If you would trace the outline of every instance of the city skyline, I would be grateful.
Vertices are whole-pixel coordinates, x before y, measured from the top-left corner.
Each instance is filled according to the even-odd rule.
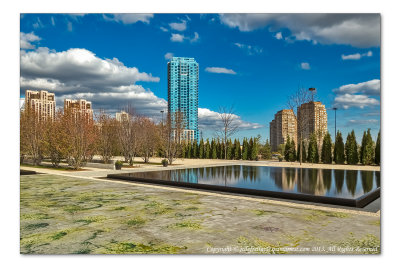
[[[255,14],[202,15],[196,14],[98,14],[76,15],[50,14],[25,14],[21,19],[21,97],[26,89],[47,90],[56,94],[56,98],[83,98],[92,102],[95,109],[104,108],[116,113],[131,102],[142,114],[161,119],[160,110],[166,109],[167,87],[165,67],[168,60],[173,56],[195,57],[200,66],[199,99],[199,127],[205,137],[212,137],[212,131],[205,130],[218,123],[218,107],[234,105],[241,129],[236,136],[240,138],[261,135],[263,140],[269,137],[269,123],[277,111],[287,108],[286,103],[287,97],[299,87],[317,87],[317,98],[326,106],[328,114],[328,131],[334,133],[334,113],[332,107],[337,104],[337,129],[346,134],[354,128],[359,142],[364,130],[370,127],[374,140],[380,127],[380,16],[376,14],[313,14]],[[349,37],[345,34],[335,37],[334,33],[322,36],[321,31],[329,27],[339,32],[339,24],[360,23],[362,30]],[[314,16],[314,22],[306,21],[309,16]],[[321,21],[325,19],[329,25],[325,27]],[[312,31],[317,25],[320,32]],[[294,21],[300,23],[296,28]]]

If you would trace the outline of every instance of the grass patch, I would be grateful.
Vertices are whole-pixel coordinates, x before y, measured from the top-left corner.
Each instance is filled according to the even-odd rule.
[[[192,206],[187,208],[186,207],[185,211],[192,211],[199,210],[199,208],[194,206]]]
[[[379,239],[375,236],[371,234],[366,234],[363,238],[359,239],[356,238],[353,233],[350,233],[348,238],[342,242],[334,243],[337,246],[343,248],[353,248],[358,255],[358,253],[365,254],[380,254],[380,239]]]
[[[122,210],[127,210],[127,207],[121,206],[122,207],[117,207],[113,209],[119,211]]]
[[[72,214],[77,212],[80,211],[84,210],[84,208],[78,205],[69,205],[65,207],[64,208],[63,210],[67,212]]]
[[[202,204],[201,201],[200,201],[196,198],[197,199],[193,199],[185,200],[185,202],[190,204],[195,205]]]
[[[69,233],[71,233],[80,230],[76,228],[71,228],[73,229],[66,229],[62,231],[46,233],[38,233],[30,235],[23,237],[21,237],[20,242],[21,247],[23,247],[28,251],[21,251],[21,253],[32,253],[36,252],[32,250],[32,247],[35,246],[37,247],[50,244],[50,242],[61,239]]]
[[[97,236],[99,234],[105,231],[103,230],[96,230],[91,236],[81,243],[81,244],[88,245],[92,244],[92,243],[88,241],[95,239]]]
[[[136,218],[131,219],[126,222],[129,226],[141,226],[145,224],[146,222],[146,220],[140,217],[134,217]]]
[[[197,230],[202,228],[200,224],[195,222],[187,221],[183,221],[185,222],[181,222],[173,224],[168,226],[170,228],[184,228],[188,229]]]
[[[77,205],[69,205],[65,206],[63,210],[69,213],[73,214],[80,211],[87,210],[95,209],[103,206],[103,204],[97,203],[93,204],[90,205],[92,206],[85,207]]]
[[[338,212],[330,212],[317,210],[313,210],[308,214],[302,216],[303,219],[310,222],[315,221],[325,220],[327,219],[326,217],[345,218],[351,217],[350,216],[350,215],[346,213]]]
[[[182,250],[186,249],[186,247],[181,247],[165,244],[154,244],[152,243],[146,244],[130,242],[111,242],[106,248],[108,254],[176,254]]]
[[[372,220],[374,221],[370,221],[369,224],[371,225],[380,226],[380,220]]]
[[[242,251],[239,253],[264,254],[287,254],[287,252],[280,249],[288,246],[287,244],[283,244],[279,243],[273,244],[266,241],[264,241],[258,238],[249,239],[243,236],[240,236],[237,240],[238,244],[243,248],[251,247],[258,248],[258,250],[250,251]],[[290,245],[291,247],[293,246],[297,246],[297,244],[293,244],[295,245]]]
[[[261,210],[251,210],[251,212],[258,216],[268,215],[276,213],[275,211]]]
[[[56,201],[52,201],[43,199],[40,199],[34,202],[30,202],[29,204],[34,207],[48,207],[46,208],[50,207],[53,207],[57,205],[57,202]]]
[[[94,222],[101,222],[107,219],[106,218],[105,216],[88,216],[90,217],[86,217],[83,219],[76,220],[75,222],[82,222],[86,225],[87,225]]]
[[[80,193],[74,198],[81,202],[84,202],[94,200],[99,200],[102,196],[102,194],[91,192],[89,193]],[[97,199],[95,199],[96,197]]]
[[[87,248],[83,248],[83,249],[78,250],[72,253],[73,254],[90,254],[91,250],[92,249]]]
[[[65,231],[62,231],[58,232],[50,237],[52,240],[58,240],[67,235],[67,232]]]
[[[47,215],[48,214],[37,213],[32,213],[28,214],[21,214],[20,219],[23,220],[36,220],[49,219],[52,218]]]
[[[178,212],[177,214],[176,212],[174,216],[177,218],[182,218],[190,216],[192,216],[192,214],[183,214]]]
[[[167,208],[165,204],[155,201],[151,201],[151,202],[145,205],[145,209],[151,212],[151,213],[155,215],[159,215],[167,213],[173,210],[171,209],[173,208],[168,207]]]
[[[331,217],[342,218],[346,218],[350,217],[349,214],[340,212],[324,212],[325,214],[325,216]]]
[[[38,223],[36,224],[30,224],[26,226],[25,227],[26,230],[35,230],[40,228],[44,228],[48,226],[50,224],[46,223]]]

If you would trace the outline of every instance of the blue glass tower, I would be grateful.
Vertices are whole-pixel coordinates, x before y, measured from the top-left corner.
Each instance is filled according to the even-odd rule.
[[[193,140],[199,140],[198,119],[198,90],[199,70],[199,66],[194,58],[178,57],[173,57],[169,63],[168,61],[168,110],[169,114],[173,114],[176,112],[182,112],[184,122],[186,130],[193,130]]]

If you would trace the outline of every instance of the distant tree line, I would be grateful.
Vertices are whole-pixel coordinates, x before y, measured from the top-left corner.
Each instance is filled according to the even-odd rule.
[[[252,137],[250,139],[244,138],[241,144],[239,139],[227,139],[226,144],[218,138],[207,139],[205,140],[201,139],[200,142],[183,142],[181,145],[181,157],[184,158],[211,159],[245,160],[271,159],[272,155],[268,139],[264,144],[260,144],[260,136]]]
[[[285,160],[290,162],[299,161],[300,157],[300,151],[302,151],[302,157],[306,162],[313,163],[320,163],[330,164],[334,162],[337,164],[356,164],[360,163],[364,165],[370,165],[375,164],[380,165],[380,131],[378,134],[376,144],[371,137],[370,129],[364,131],[361,145],[358,144],[355,135],[354,130],[347,135],[346,143],[343,142],[342,134],[338,130],[334,144],[329,133],[324,136],[321,149],[319,151],[316,135],[312,134],[310,135],[307,146],[303,140],[302,144],[298,144],[296,149],[294,140],[291,140],[288,135],[286,139],[286,143],[278,148],[278,153],[283,154]],[[300,149],[300,145],[303,145],[302,149]]]

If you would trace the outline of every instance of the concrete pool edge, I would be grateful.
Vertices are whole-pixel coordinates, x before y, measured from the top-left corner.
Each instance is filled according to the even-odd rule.
[[[352,199],[329,197],[294,193],[271,191],[252,189],[230,187],[215,185],[180,182],[164,180],[132,177],[125,174],[108,174],[107,178],[120,180],[134,182],[139,182],[152,184],[173,186],[196,189],[208,190],[216,192],[222,192],[246,195],[277,198],[275,199],[303,201],[313,203],[328,204],[351,207],[362,208],[380,197],[380,187],[356,199]],[[135,172],[130,174],[136,174]]]

